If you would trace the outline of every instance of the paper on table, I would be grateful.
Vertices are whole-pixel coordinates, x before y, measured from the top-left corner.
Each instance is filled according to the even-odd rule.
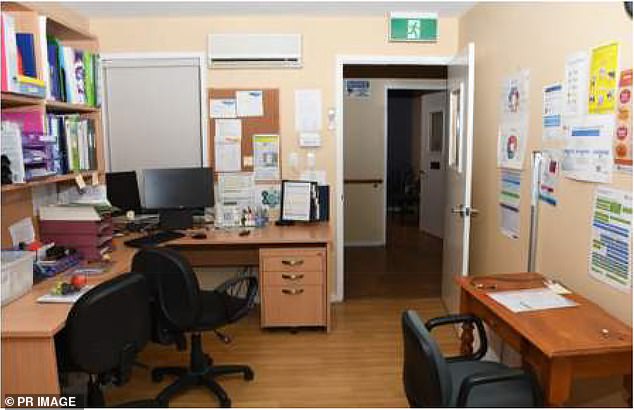
[[[82,296],[95,286],[90,285],[86,285],[78,291],[71,294],[63,295],[59,295],[47,294],[40,296],[37,300],[38,303],[68,303],[72,304],[76,302]]]
[[[241,125],[241,120],[237,119],[217,119],[215,122],[215,166],[217,172],[233,172],[241,170],[241,136],[242,132]]]
[[[322,119],[321,114],[322,109],[321,90],[316,89],[295,90],[295,127],[297,132],[311,132],[320,131]]]
[[[31,217],[26,217],[13,224],[9,226],[9,230],[12,241],[13,246],[17,246],[21,243],[29,244],[35,240],[35,234],[33,225]]]
[[[237,114],[236,105],[236,99],[210,99],[210,118],[235,118]]]
[[[528,289],[511,291],[491,292],[487,295],[508,309],[515,313],[570,307],[577,306],[577,303],[560,295],[548,288],[540,288],[536,289]]]
[[[237,109],[237,115],[240,117],[256,117],[264,115],[263,104],[263,92],[260,90],[254,90],[250,91],[236,91]]]

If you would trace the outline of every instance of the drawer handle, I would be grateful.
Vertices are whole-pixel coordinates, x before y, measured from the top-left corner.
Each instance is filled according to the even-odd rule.
[[[304,278],[304,274],[282,274],[282,278],[288,280],[300,280]]]
[[[300,259],[298,260],[282,260],[282,262],[284,265],[291,266],[298,266],[303,264],[304,262],[304,261]]]
[[[284,294],[291,295],[298,295],[303,293],[304,291],[304,289],[300,289],[282,289],[282,291]]]

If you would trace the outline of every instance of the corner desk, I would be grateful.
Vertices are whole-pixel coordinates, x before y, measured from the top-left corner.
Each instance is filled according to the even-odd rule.
[[[546,403],[552,406],[562,406],[569,397],[573,378],[586,378],[623,375],[627,398],[631,406],[632,390],[632,329],[607,313],[594,303],[575,293],[562,295],[576,302],[577,306],[564,308],[515,313],[488,296],[489,292],[545,287],[543,275],[535,273],[515,273],[484,276],[458,277],[457,281],[461,289],[460,312],[478,315],[503,340],[521,354],[523,366],[534,370],[543,388]],[[467,325],[463,327],[461,349],[463,353],[472,353],[473,325]]]
[[[249,235],[240,236],[238,230],[208,230],[206,239],[195,239],[188,236],[161,244],[181,251],[194,266],[258,266],[261,297],[261,323],[262,327],[287,326],[324,326],[328,332],[331,324],[330,301],[331,277],[329,268],[331,255],[332,237],[330,226],[326,223],[280,227],[272,225],[258,229],[253,229]],[[55,282],[63,278],[59,275],[36,284],[28,293],[1,308],[2,340],[2,395],[11,394],[60,394],[54,336],[64,327],[72,304],[39,304],[37,298],[48,292]],[[115,238],[115,250],[112,254],[113,264],[106,273],[88,278],[88,285],[96,285],[129,270],[132,258],[137,250],[122,244],[131,237]]]

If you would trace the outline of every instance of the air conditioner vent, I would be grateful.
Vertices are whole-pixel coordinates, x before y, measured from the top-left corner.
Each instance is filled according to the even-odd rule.
[[[302,66],[301,51],[301,34],[210,34],[208,40],[208,62],[210,68],[250,68],[254,67],[281,68],[298,68]]]

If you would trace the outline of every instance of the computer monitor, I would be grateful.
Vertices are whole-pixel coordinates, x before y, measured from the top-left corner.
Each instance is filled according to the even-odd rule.
[[[110,203],[124,212],[131,210],[137,211],[141,210],[141,205],[137,177],[135,171],[127,171],[125,172],[112,172],[106,174],[106,179],[107,197]]]
[[[177,168],[149,169],[143,170],[144,200],[144,206],[149,209],[166,210],[184,209],[193,210],[214,206],[213,169],[205,167],[197,168]]]

